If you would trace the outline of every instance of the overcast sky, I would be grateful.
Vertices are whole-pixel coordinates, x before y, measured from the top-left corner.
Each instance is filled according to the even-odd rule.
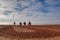
[[[22,22],[27,21],[25,22],[31,21],[33,25],[34,24],[60,24],[60,0],[0,0],[0,24],[11,24],[15,21],[18,25],[19,22]]]

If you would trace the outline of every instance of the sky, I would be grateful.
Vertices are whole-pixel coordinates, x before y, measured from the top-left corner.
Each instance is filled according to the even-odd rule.
[[[35,25],[33,24],[38,25],[44,24],[42,25],[47,24],[60,24],[60,0],[0,0],[0,24],[13,24],[14,20],[18,25],[19,22],[23,22],[21,23],[26,22],[28,23],[30,20],[33,25]]]

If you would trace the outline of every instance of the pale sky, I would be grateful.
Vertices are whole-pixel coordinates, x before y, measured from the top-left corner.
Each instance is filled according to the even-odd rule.
[[[26,22],[27,22],[31,21],[33,25],[34,24],[38,24],[36,25],[45,24],[60,24],[60,0],[0,0],[0,24],[11,24],[15,21],[18,25],[19,22],[23,22],[21,23]]]

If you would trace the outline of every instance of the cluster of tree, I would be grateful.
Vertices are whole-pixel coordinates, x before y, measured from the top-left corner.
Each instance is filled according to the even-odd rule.
[[[19,24],[19,25],[23,25],[22,24],[26,25],[26,22],[22,23],[21,21]],[[28,25],[31,25],[31,22],[29,20]],[[14,24],[15,25],[16,25],[15,21]]]

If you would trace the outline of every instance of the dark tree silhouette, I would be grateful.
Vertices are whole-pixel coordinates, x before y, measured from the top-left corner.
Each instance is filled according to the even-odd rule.
[[[16,25],[15,21],[14,24],[15,25]]]
[[[22,23],[25,25],[26,25],[26,22]]]
[[[31,25],[31,22],[29,20],[28,25]]]
[[[19,24],[20,25],[22,25],[21,21]]]

